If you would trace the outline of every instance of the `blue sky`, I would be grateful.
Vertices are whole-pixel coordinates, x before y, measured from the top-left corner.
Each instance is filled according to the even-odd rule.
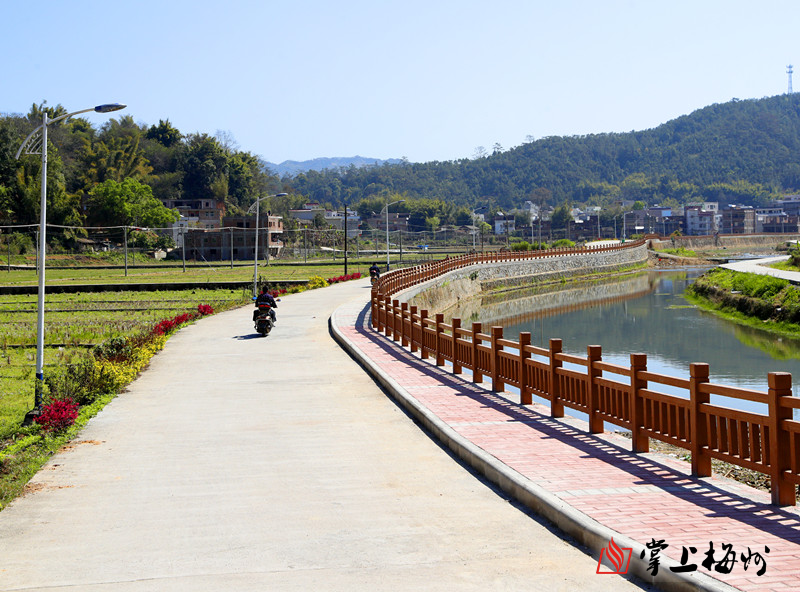
[[[0,113],[27,113],[32,103],[46,100],[74,111],[109,101],[127,103],[126,113],[149,125],[168,118],[182,133],[228,131],[241,148],[274,162],[329,156],[406,157],[412,161],[447,160],[471,157],[478,146],[512,148],[532,137],[644,130],[713,103],[783,94],[787,89],[786,65],[797,65],[794,87],[800,91],[800,3],[788,1],[620,0],[441,0],[292,0],[272,1],[140,0],[125,3],[84,0],[27,2],[0,0],[3,29],[0,44],[4,59]],[[108,116],[89,114],[91,122],[100,125]]]

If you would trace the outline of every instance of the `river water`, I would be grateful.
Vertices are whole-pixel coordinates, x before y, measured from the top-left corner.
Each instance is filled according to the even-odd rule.
[[[766,393],[768,371],[790,372],[795,378],[794,395],[800,395],[800,342],[776,336],[760,330],[737,325],[694,307],[683,296],[684,288],[703,271],[693,269],[681,271],[651,271],[612,280],[575,285],[568,282],[557,288],[518,291],[473,299],[447,311],[447,318],[460,317],[464,326],[473,321],[484,322],[484,333],[490,325],[504,326],[504,337],[516,340],[521,332],[531,332],[533,345],[547,347],[550,338],[562,338],[564,352],[584,356],[588,345],[602,345],[603,361],[629,366],[631,353],[647,353],[649,371],[673,376],[688,377],[690,362],[709,363],[712,382],[750,388]],[[712,402],[766,414],[766,405],[736,400],[715,401],[712,397]],[[683,396],[687,394],[658,385],[657,390]],[[609,377],[627,383],[627,377]]]

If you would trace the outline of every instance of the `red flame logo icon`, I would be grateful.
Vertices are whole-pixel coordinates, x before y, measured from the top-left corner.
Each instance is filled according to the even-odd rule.
[[[632,548],[621,548],[612,538],[606,547],[601,550],[601,552],[596,573],[599,574],[626,574],[629,568],[630,561],[632,552]],[[610,568],[603,565],[603,561],[604,557],[612,567]]]

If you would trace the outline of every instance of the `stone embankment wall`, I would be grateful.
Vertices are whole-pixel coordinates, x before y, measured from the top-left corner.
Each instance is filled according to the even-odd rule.
[[[728,247],[773,247],[784,244],[788,241],[800,239],[800,235],[796,233],[787,233],[785,234],[751,235],[720,235],[716,237],[712,236],[684,236],[676,237],[674,242],[669,238],[661,240],[652,240],[653,248],[678,248],[683,247],[687,249],[708,249]]]
[[[467,320],[479,317],[486,326],[524,323],[536,318],[549,317],[565,310],[577,309],[589,303],[597,304],[621,301],[649,293],[653,290],[655,280],[646,270],[633,275],[627,275],[612,282],[578,282],[572,287],[566,289],[559,285],[542,286],[538,288],[523,289],[510,300],[501,294],[480,296],[462,300],[455,306],[448,309],[435,311],[444,313],[445,322],[449,323],[453,317]]]
[[[601,271],[610,271],[647,262],[648,254],[646,244],[637,247],[615,250],[566,255],[555,254],[551,256],[521,261],[494,263],[471,266],[453,271],[432,281],[409,289],[397,295],[398,299],[420,308],[438,312],[453,306],[463,299],[474,296],[482,292],[494,289],[522,287],[544,281]]]

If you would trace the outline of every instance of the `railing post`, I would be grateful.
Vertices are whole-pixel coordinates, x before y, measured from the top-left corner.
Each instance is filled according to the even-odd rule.
[[[557,338],[551,338],[549,342],[549,366],[550,364],[549,388],[551,399],[551,417],[559,418],[564,416],[564,407],[560,400],[560,382],[557,374],[557,370],[562,367],[562,361],[556,359],[556,354],[560,354],[562,350],[562,340]]]
[[[428,309],[423,309],[420,313],[421,338],[420,349],[421,355],[421,359],[425,360],[429,358],[428,353],[426,346],[426,320],[428,316]]]
[[[381,325],[383,317],[382,304],[382,299],[377,293],[374,298],[374,304],[376,311],[375,330],[381,333],[382,329],[382,325]]]
[[[602,350],[600,345],[589,345],[587,348],[587,398],[589,421],[589,427],[590,433],[603,433],[603,420],[598,414],[600,406],[599,388],[595,379],[601,375],[601,371],[596,368],[596,362],[600,361],[602,357]]]
[[[411,334],[411,338],[410,349],[412,353],[418,352],[419,347],[419,343],[416,338],[418,332],[416,328],[415,316],[417,316],[417,306],[413,305],[410,308]]]
[[[408,303],[404,301],[401,305],[401,312],[400,310],[401,318],[400,326],[401,344],[403,347],[407,347],[409,344],[408,332],[406,330],[406,319],[408,315]]]
[[[709,365],[705,363],[691,363],[690,368],[690,395],[691,417],[691,451],[692,455],[691,466],[692,474],[701,477],[707,477],[711,475],[711,457],[704,451],[708,444],[708,427],[705,413],[701,411],[701,405],[709,402],[711,396],[699,392],[699,385],[709,382]],[[662,430],[664,426],[654,426],[654,429]]]
[[[644,453],[649,452],[649,437],[642,431],[645,426],[644,400],[640,393],[641,389],[646,389],[648,385],[647,381],[640,379],[638,373],[643,372],[647,370],[647,358],[646,354],[639,353],[630,355],[630,360],[631,382],[629,403],[632,439],[632,451],[638,453]]]
[[[498,345],[497,341],[503,338],[503,326],[491,326],[491,373],[492,391],[496,392],[500,392],[504,391],[505,384],[501,376],[501,372],[500,351],[502,351],[502,346]]]
[[[481,383],[483,380],[483,375],[479,368],[479,351],[478,346],[480,342],[478,335],[482,330],[482,324],[479,322],[473,322],[472,327],[472,363],[473,383]]]
[[[444,357],[442,349],[442,330],[441,326],[444,322],[444,317],[443,313],[437,313],[435,316],[436,328],[436,353],[435,362],[436,366],[444,366]]]
[[[398,314],[400,306],[399,300],[395,299],[392,303],[392,339],[396,342],[400,340],[400,330],[398,327]]]
[[[453,366],[453,374],[457,375],[462,373],[462,368],[461,361],[458,355],[458,350],[457,346],[458,338],[458,333],[461,327],[461,318],[454,318],[451,320],[452,330],[452,344]]]
[[[373,288],[371,296],[371,322],[373,329],[377,329],[379,324],[378,317],[377,294],[377,290]]]
[[[784,471],[789,470],[790,452],[790,433],[782,427],[785,420],[791,420],[793,416],[792,408],[781,406],[781,398],[792,396],[792,385],[791,374],[783,372],[772,372],[768,374],[769,442],[769,461],[772,504],[782,506],[796,505],[796,486],[784,477]]]
[[[393,320],[390,324],[391,316],[391,298],[387,296],[384,299],[385,318],[384,327],[384,335],[388,337],[392,331],[392,326]]]
[[[532,390],[528,379],[529,373],[526,365],[531,356],[530,352],[525,350],[531,343],[531,332],[521,332],[519,335],[519,369],[520,401],[522,405],[528,405],[532,404]]]

